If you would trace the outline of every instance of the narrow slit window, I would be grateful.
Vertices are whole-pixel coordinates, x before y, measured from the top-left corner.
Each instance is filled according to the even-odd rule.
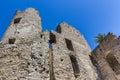
[[[40,37],[42,38],[43,36],[41,33]]]
[[[19,23],[22,18],[21,17],[19,18],[14,19],[14,24],[15,24]]]
[[[107,61],[112,69],[117,75],[120,74],[120,65],[117,60],[115,56],[111,53],[109,53],[106,57]]]
[[[56,36],[52,33],[50,31],[50,42],[49,40],[50,44],[55,43],[56,43]]]
[[[78,77],[80,72],[78,63],[76,57],[74,55],[70,55],[70,58],[72,65],[74,73],[74,76],[77,78]]]
[[[71,40],[67,39],[65,39],[66,45],[69,50],[74,51],[73,46]]]

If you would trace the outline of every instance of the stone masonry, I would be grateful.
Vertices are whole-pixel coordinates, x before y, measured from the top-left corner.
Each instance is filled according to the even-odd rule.
[[[15,14],[11,22],[2,39],[0,42],[0,80],[97,80],[98,76],[96,72],[96,68],[93,65],[90,59],[89,54],[91,51],[86,41],[82,35],[82,34],[73,27],[65,22],[63,22],[58,25],[56,31],[58,32],[52,31],[42,31],[41,21],[41,17],[39,15],[38,11],[33,8],[29,8],[24,11],[18,10]]]
[[[87,42],[84,38],[82,34],[73,27],[65,22],[58,24],[56,31],[50,30],[52,31],[43,31],[42,28],[41,22],[41,18],[39,15],[38,11],[33,8],[29,8],[24,11],[18,10],[15,14],[2,39],[0,42],[0,80],[120,80],[120,55],[119,51],[120,45],[120,38],[118,38],[114,35],[110,33],[107,36],[103,42],[99,45],[91,52],[91,50]]]
[[[92,52],[92,60],[94,64],[98,69],[100,72],[103,79],[104,80],[120,80],[120,37],[118,37],[112,34],[113,33],[108,33],[108,34],[105,38]]]

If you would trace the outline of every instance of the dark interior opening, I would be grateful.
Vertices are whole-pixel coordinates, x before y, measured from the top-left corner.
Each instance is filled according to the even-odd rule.
[[[93,56],[89,55],[90,58],[93,65],[96,66],[97,64],[97,63]]]
[[[77,78],[79,75],[80,71],[78,63],[76,57],[74,55],[70,55],[70,58],[72,65],[74,73],[74,76]]]
[[[109,53],[106,57],[107,61],[112,69],[117,75],[120,74],[120,65],[117,60],[115,56],[111,53]]]
[[[61,30],[61,29],[60,25],[58,25],[56,31],[59,33],[63,32]]]
[[[73,46],[71,40],[67,39],[65,39],[66,45],[69,50],[74,51]]]
[[[15,24],[19,23],[22,18],[21,17],[19,18],[14,19],[14,24]]]
[[[40,37],[42,38],[43,36],[41,33]]]
[[[11,44],[14,44],[16,39],[14,38],[9,38],[9,42],[7,43]]]
[[[56,36],[52,33],[50,31],[50,42],[49,40],[50,43],[48,44],[56,43]]]

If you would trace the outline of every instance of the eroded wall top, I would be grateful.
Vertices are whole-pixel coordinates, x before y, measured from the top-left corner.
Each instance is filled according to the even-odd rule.
[[[82,44],[86,47],[89,47],[86,40],[85,40],[83,35],[76,29],[72,26],[65,22],[60,23],[57,27],[56,30],[56,31],[66,38],[76,42],[80,44]]]
[[[27,41],[25,40],[31,41],[29,40],[33,40],[34,36],[35,36],[40,32],[42,31],[41,21],[41,17],[39,15],[38,11],[33,8],[29,8],[24,11],[18,10],[17,10],[9,26],[8,27],[8,28],[5,33],[2,39],[3,44],[4,43],[8,43],[10,41],[8,40],[12,38],[16,39],[17,44],[18,43],[22,40]]]

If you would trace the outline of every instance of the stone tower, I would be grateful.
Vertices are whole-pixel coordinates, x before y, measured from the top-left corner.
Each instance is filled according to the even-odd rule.
[[[92,59],[93,63],[98,69],[101,75],[103,80],[120,80],[120,37],[118,37],[112,34],[113,33],[108,33],[108,34],[105,38],[92,52]]]
[[[39,17],[38,11],[32,8],[27,8],[24,12],[19,10],[16,12],[11,22],[2,39],[0,42],[0,80],[99,80],[96,69],[92,64],[89,55],[91,50],[90,49],[86,41],[82,35],[82,34],[73,27],[65,22],[60,23],[57,27],[56,32],[54,31],[42,31],[41,20],[40,15]]]

